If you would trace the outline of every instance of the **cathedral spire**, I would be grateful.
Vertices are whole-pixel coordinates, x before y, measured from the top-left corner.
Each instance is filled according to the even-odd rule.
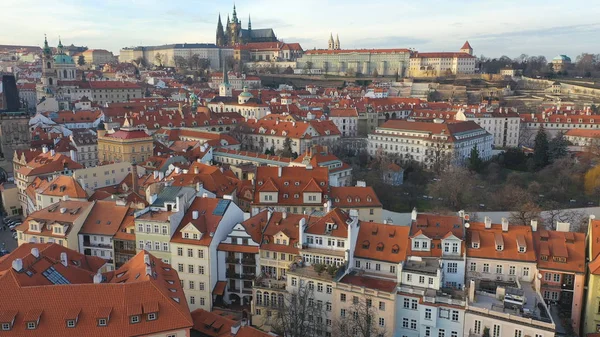
[[[248,30],[249,30],[253,29],[251,27],[251,20],[250,15],[249,13],[248,26]]]
[[[233,8],[233,12],[232,16],[233,15],[232,19],[234,23],[238,23],[238,21],[237,16],[235,2]]]
[[[341,49],[340,46],[339,36],[340,35],[336,34],[336,40],[334,45],[334,49],[339,50]]]
[[[225,44],[225,38],[224,31],[221,19],[220,12],[219,14],[218,23],[217,27],[216,36],[216,42],[217,46],[224,46]]]
[[[44,46],[43,50],[44,54],[49,56],[51,54],[51,50],[48,44],[47,37],[45,33],[44,35]]]

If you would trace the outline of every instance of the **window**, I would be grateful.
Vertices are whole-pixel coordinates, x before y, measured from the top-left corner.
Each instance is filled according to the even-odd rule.
[[[72,328],[75,327],[75,320],[68,320],[67,322],[67,326],[68,328]],[[4,328],[3,326],[3,330],[5,330]]]
[[[205,289],[205,283],[203,282],[199,282],[199,290],[204,291]]]
[[[395,275],[396,271],[396,266],[392,265],[391,267],[390,265],[389,271],[390,269],[390,273],[394,273]]]
[[[515,337],[522,337],[523,333],[522,335],[522,330],[518,329],[515,329],[514,336]]]
[[[189,289],[191,290],[195,289],[195,282],[191,280],[189,282]]]
[[[489,273],[489,265],[488,263],[484,263],[483,268],[483,273]]]
[[[187,256],[189,257],[193,257],[193,249],[187,249]]]
[[[381,301],[379,303],[379,310],[384,311],[385,311],[385,302]]]
[[[102,318],[98,320],[98,326],[106,326],[107,324],[107,319],[104,319]]]
[[[178,264],[178,270],[179,272],[183,272],[184,270],[184,265],[182,264]]]
[[[457,273],[458,265],[458,263],[456,262],[449,262],[447,265],[447,272],[453,274]]]
[[[477,266],[475,262],[470,262],[469,271],[474,272],[476,271],[477,267]]]
[[[327,294],[331,294],[332,292],[332,287],[331,285],[327,285],[326,288],[326,292]]]
[[[455,310],[452,310],[452,321],[457,322],[459,319],[459,311]]]
[[[194,265],[188,265],[188,273],[194,273]]]
[[[413,310],[417,310],[418,306],[418,300],[416,299],[412,299],[411,302],[411,309]]]
[[[432,316],[432,310],[428,308],[429,309],[425,309],[425,319],[427,320],[431,320]]]
[[[202,249],[199,249],[198,252],[198,258],[204,258],[204,253]]]
[[[380,327],[384,327],[385,325],[385,319],[380,317],[379,320],[379,325]]]
[[[424,284],[425,282],[425,277],[423,276],[419,276],[419,282],[420,284]]]
[[[195,297],[194,296],[190,296],[190,304],[195,304]]]
[[[341,309],[340,313],[340,317],[346,317],[346,311],[345,309]]]
[[[474,333],[477,334],[481,334],[482,332],[481,325],[482,327],[482,322],[479,320],[475,320],[474,323]]]
[[[407,274],[407,282],[412,282],[412,274]]]
[[[202,275],[205,273],[205,269],[204,266],[198,266],[198,270],[199,274],[203,274]]]
[[[139,323],[140,321],[140,316],[138,315],[134,315],[130,317],[130,323],[132,324]]]
[[[340,301],[342,302],[346,302],[346,294],[342,294],[344,293],[340,294]]]
[[[353,304],[355,304],[355,305],[359,303],[359,298],[357,296],[353,296]]]
[[[500,337],[501,332],[500,327],[500,325],[494,324],[493,327],[492,337]]]
[[[27,329],[35,329],[36,327],[36,323],[34,322],[27,322]]]
[[[502,274],[503,268],[503,266],[501,265],[497,265],[496,268],[496,274]]]
[[[408,328],[409,326],[409,319],[407,318],[403,318],[402,327],[404,328]]]
[[[327,302],[326,305],[326,311],[330,312],[332,309],[332,304],[331,302]]]
[[[292,286],[297,286],[297,278],[293,277],[292,276],[291,282]]]
[[[323,285],[322,283],[318,283],[317,286],[317,291],[319,292],[323,292]]]
[[[558,274],[553,274],[553,281],[556,282],[560,282],[560,280],[561,274],[560,274],[556,273]]]
[[[417,321],[415,319],[411,319],[410,325],[410,329],[415,330],[417,329]]]
[[[443,329],[439,329],[438,332],[438,337],[445,337],[445,330]]]
[[[516,267],[514,265],[510,265],[512,266],[509,266],[509,275],[515,275],[516,273]]]
[[[404,298],[403,305],[404,308],[407,309],[410,307],[410,300],[408,298]],[[600,311],[600,302],[599,304],[599,313]]]
[[[523,269],[522,273],[524,277],[528,277],[529,275],[529,267],[523,267]]]
[[[179,247],[177,249],[177,254],[178,256],[182,256],[183,254],[183,248]]]

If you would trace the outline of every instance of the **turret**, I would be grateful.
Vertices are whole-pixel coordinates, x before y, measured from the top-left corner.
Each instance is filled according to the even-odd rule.
[[[334,45],[334,49],[336,50],[340,50],[340,46],[339,35],[336,34],[336,40]]]
[[[59,42],[57,48],[58,55],[59,54],[64,54],[64,48],[62,44],[60,36],[59,37]]]
[[[334,42],[332,33],[331,32],[330,37],[328,44],[328,48],[329,50],[333,50],[334,48]]]
[[[45,57],[49,58],[51,55],[51,50],[48,44],[47,38],[45,34],[44,40],[44,44],[43,53]]]
[[[225,44],[225,38],[224,31],[221,19],[220,12],[219,14],[217,27],[216,36],[216,42],[217,46],[224,46]]]
[[[236,11],[236,7],[234,3],[233,10],[233,18],[232,16],[233,23],[238,23],[237,15]]]

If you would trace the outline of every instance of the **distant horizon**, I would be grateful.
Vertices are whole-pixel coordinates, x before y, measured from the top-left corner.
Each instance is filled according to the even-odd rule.
[[[382,0],[367,5],[356,0],[328,3],[315,0],[305,0],[302,6],[282,8],[279,1],[270,0],[236,1],[238,18],[245,29],[251,15],[253,29],[272,28],[279,39],[285,42],[298,42],[304,50],[326,49],[330,34],[339,35],[342,49],[356,49],[391,48],[412,49],[422,52],[441,52],[458,51],[467,39],[473,47],[475,55],[496,58],[505,55],[513,59],[525,54],[532,56],[544,55],[548,61],[558,55],[568,55],[574,62],[581,53],[600,53],[596,40],[600,33],[600,23],[595,18],[600,16],[600,3],[590,3],[586,0],[573,0],[568,3],[556,0],[541,1],[489,0],[484,3],[474,0],[423,0],[419,2]],[[122,48],[165,45],[180,43],[215,43],[217,21],[220,13],[224,26],[233,9],[233,3],[220,2],[216,4],[205,0],[187,1],[175,0],[165,3],[155,0],[108,0],[101,4],[82,3],[71,0],[57,0],[51,3],[39,3],[35,0],[5,0],[2,10],[5,17],[27,18],[23,20],[12,20],[11,36],[0,36],[0,45],[42,46],[45,33],[51,46],[56,47],[60,35],[63,45],[85,46],[91,49],[107,49],[117,56]],[[585,8],[586,16],[581,18],[581,8]],[[98,18],[98,13],[110,14]]]

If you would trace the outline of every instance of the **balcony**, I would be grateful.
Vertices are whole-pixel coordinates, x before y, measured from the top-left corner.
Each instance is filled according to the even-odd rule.
[[[233,264],[238,264],[240,263],[240,259],[233,257],[227,257],[226,259],[226,263]]]
[[[244,258],[240,260],[243,265],[247,265],[256,266],[256,259],[254,258]]]
[[[107,249],[112,249],[112,245],[103,243],[92,243],[89,241],[85,241],[84,239],[83,246],[86,247],[102,248]]]
[[[286,282],[287,283],[285,279],[278,279],[267,277],[266,277],[264,273],[255,278],[254,281],[254,287],[262,288],[273,289],[285,290],[286,286]]]
[[[228,271],[226,272],[226,276],[227,278],[240,279],[247,280],[251,280],[255,279],[255,274],[253,273],[241,273],[243,274]]]

